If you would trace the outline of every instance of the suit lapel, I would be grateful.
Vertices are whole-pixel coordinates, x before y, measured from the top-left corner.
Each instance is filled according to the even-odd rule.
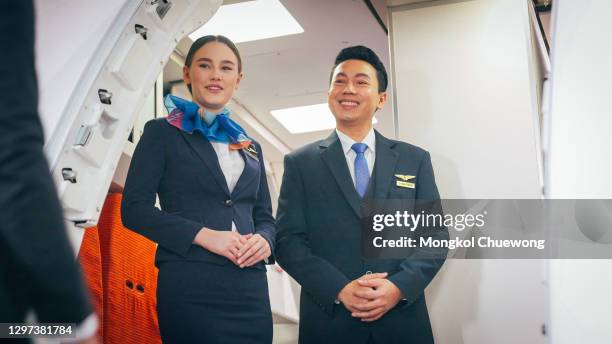
[[[361,200],[355,189],[346,161],[342,146],[335,131],[328,137],[328,138],[320,143],[321,152],[321,156],[323,160],[327,165],[333,176],[337,184],[340,188],[345,198],[357,215],[361,216],[360,204]]]
[[[376,153],[374,174],[375,178],[375,182],[374,199],[377,200],[386,199],[392,182],[394,181],[394,173],[399,156],[399,154],[392,148],[396,145],[393,141],[389,140],[376,131],[375,130],[376,140]]]
[[[238,180],[232,192],[232,195],[243,188],[248,185],[251,180],[256,176],[256,172],[260,167],[258,161],[253,158],[249,156],[240,148],[239,153],[244,161],[245,165],[243,171]]]
[[[230,193],[226,181],[219,164],[217,155],[209,141],[205,139],[202,135],[185,133],[181,130],[178,130],[203,163],[207,166],[216,182],[229,197]]]

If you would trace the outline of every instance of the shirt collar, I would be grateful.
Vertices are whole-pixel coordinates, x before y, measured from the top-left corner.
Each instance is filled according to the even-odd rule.
[[[349,154],[352,149],[352,145],[357,142],[351,138],[347,135],[343,133],[336,128],[335,129],[340,141],[345,155]],[[371,128],[367,135],[361,142],[366,144],[371,151],[375,154],[375,134],[373,128]]]

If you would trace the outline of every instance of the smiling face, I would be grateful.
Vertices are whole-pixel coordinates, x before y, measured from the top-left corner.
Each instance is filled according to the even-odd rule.
[[[361,60],[351,59],[341,63],[334,69],[328,94],[328,105],[336,120],[337,127],[340,129],[348,127],[369,129],[371,126],[372,118],[375,111],[382,108],[387,98],[386,92],[378,93],[378,82],[375,68],[367,62]]]
[[[237,89],[242,78],[242,73],[239,71],[238,60],[236,56],[228,46],[220,42],[213,41],[205,44],[196,51],[191,62],[191,66],[183,66],[183,79],[186,84],[191,85],[191,89],[193,100],[201,106],[210,111],[221,111],[229,101]]]

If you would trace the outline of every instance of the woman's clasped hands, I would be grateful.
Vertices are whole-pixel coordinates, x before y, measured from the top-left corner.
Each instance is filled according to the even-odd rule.
[[[271,255],[271,249],[268,241],[259,234],[249,234],[243,235],[234,231],[219,231],[206,228],[202,228],[195,237],[194,243],[214,253],[225,257],[241,268],[252,266],[261,261],[267,258]]]

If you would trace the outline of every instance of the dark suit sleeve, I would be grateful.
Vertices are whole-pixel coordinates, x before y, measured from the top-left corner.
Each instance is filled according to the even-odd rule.
[[[447,249],[431,249],[424,248],[416,250],[412,256],[406,259],[400,264],[401,270],[387,278],[392,282],[400,289],[409,304],[413,303],[424,291],[441,267],[445,260]],[[436,185],[432,166],[429,153],[425,152],[416,180],[416,196],[417,204],[425,204],[426,212],[441,212],[440,199]],[[448,239],[448,231],[444,228],[426,228],[423,233],[428,233],[436,239]]]
[[[43,151],[43,132],[37,111],[37,84],[34,67],[34,30],[33,7],[31,1],[1,1],[0,6],[0,46],[11,46],[0,59],[0,152],[0,322],[23,321],[23,310],[33,308],[39,322],[64,322],[81,323],[91,311],[74,252],[68,240],[62,211]]]
[[[267,240],[272,252],[271,256],[268,259],[267,264],[274,264],[275,237],[276,233],[275,226],[275,221],[272,212],[271,200],[268,186],[265,165],[262,151],[260,145],[256,144],[261,169],[259,190],[256,202],[253,209],[253,215],[255,230],[255,232]]]
[[[183,256],[187,254],[197,233],[203,228],[203,224],[187,219],[175,214],[170,214],[155,207],[156,199],[156,194],[165,169],[166,141],[173,138],[164,135],[164,123],[158,120],[151,120],[145,125],[144,132],[134,152],[131,162],[123,193],[121,215],[124,226],[148,238],[165,248]]]
[[[301,285],[304,290],[313,296],[322,304],[331,307],[338,294],[350,281],[344,274],[331,264],[311,251],[309,244],[306,220],[303,211],[306,207],[304,186],[299,171],[288,154],[284,160],[284,172],[279,201],[277,217],[278,234],[277,239],[276,257],[283,268]]]

